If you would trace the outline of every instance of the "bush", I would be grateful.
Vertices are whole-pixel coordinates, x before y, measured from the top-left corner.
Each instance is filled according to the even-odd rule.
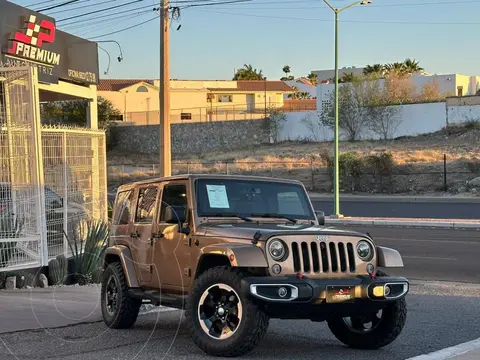
[[[475,174],[480,174],[480,160],[473,160],[468,162],[467,163],[467,169],[471,172]]]
[[[102,265],[103,255],[106,249],[108,243],[109,231],[108,223],[101,221],[90,220],[85,223],[85,235],[81,240],[76,232],[75,237],[71,242],[70,240],[65,232],[64,233],[67,237],[70,249],[72,251],[74,263],[74,267],[73,282],[82,285],[99,281],[99,269]]]

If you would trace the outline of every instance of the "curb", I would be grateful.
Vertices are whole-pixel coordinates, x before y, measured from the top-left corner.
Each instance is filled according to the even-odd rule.
[[[373,195],[369,196],[363,195],[340,195],[340,201],[351,202],[375,202],[414,203],[465,203],[469,204],[474,203],[480,203],[480,197],[464,197],[442,196],[435,197],[423,196],[391,196]],[[333,195],[313,194],[309,194],[309,196],[312,201],[333,201]]]
[[[470,222],[452,221],[445,221],[441,219],[434,221],[418,221],[410,220],[412,221],[392,220],[366,220],[343,218],[345,219],[333,219],[325,218],[325,225],[352,225],[375,226],[384,226],[413,227],[427,228],[450,229],[461,229],[480,230],[480,222],[474,223]]]

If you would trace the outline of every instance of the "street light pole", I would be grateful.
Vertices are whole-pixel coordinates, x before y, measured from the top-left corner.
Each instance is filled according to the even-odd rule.
[[[338,70],[338,15],[345,10],[356,5],[367,5],[373,2],[369,0],[357,1],[345,7],[338,9],[332,6],[327,0],[323,0],[326,5],[334,12],[335,16],[335,110],[334,133],[334,185],[333,183],[334,191],[334,217],[341,217],[340,211],[339,188],[339,148],[339,106],[338,75],[339,71]]]

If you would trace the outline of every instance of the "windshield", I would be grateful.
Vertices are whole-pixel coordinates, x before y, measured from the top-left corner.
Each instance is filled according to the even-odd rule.
[[[196,193],[198,210],[198,215],[202,217],[219,217],[223,216],[228,217],[234,214],[250,217],[281,217],[299,219],[314,220],[315,216],[308,200],[307,194],[302,186],[295,184],[280,183],[255,180],[219,179],[198,179],[196,182]]]

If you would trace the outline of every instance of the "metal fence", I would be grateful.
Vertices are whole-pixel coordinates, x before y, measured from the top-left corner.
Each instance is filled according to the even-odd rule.
[[[447,161],[446,155],[443,159],[439,159],[438,163],[419,165],[415,168],[407,165],[399,165],[395,167],[388,174],[368,169],[355,173],[341,172],[340,177],[341,191],[349,193],[356,192],[379,193],[400,193],[430,191],[450,191],[454,192],[462,187],[466,190],[471,190],[465,185],[468,180],[480,176],[480,159],[470,161],[462,165],[455,161]],[[201,173],[240,174],[292,179],[302,181],[309,191],[316,192],[329,193],[333,191],[333,171],[322,161],[317,159],[292,161],[252,161],[247,159],[234,161],[211,161],[207,162],[195,161],[172,161],[172,174],[197,174]],[[120,184],[152,178],[159,176],[159,166],[155,164],[125,164],[107,166],[109,188],[114,188]]]
[[[205,106],[196,107],[186,106],[183,108],[174,108],[170,109],[170,119],[171,123],[211,122],[218,121],[251,120],[262,119],[268,113],[269,109],[276,109],[282,112],[307,112],[316,110],[316,99],[296,99],[292,100],[285,100],[281,102],[266,102],[268,103],[259,102],[251,104],[241,104],[217,103]],[[159,111],[139,111],[137,112],[128,112],[124,114],[125,118],[123,122],[128,124],[145,125],[152,125],[159,124]]]
[[[67,239],[62,233],[72,234],[86,218],[107,219],[106,189],[105,136],[104,131],[95,131],[80,129],[41,129],[38,116],[32,70],[28,68],[0,69],[0,271],[7,271],[47,265],[49,260],[59,254],[70,255]]]

